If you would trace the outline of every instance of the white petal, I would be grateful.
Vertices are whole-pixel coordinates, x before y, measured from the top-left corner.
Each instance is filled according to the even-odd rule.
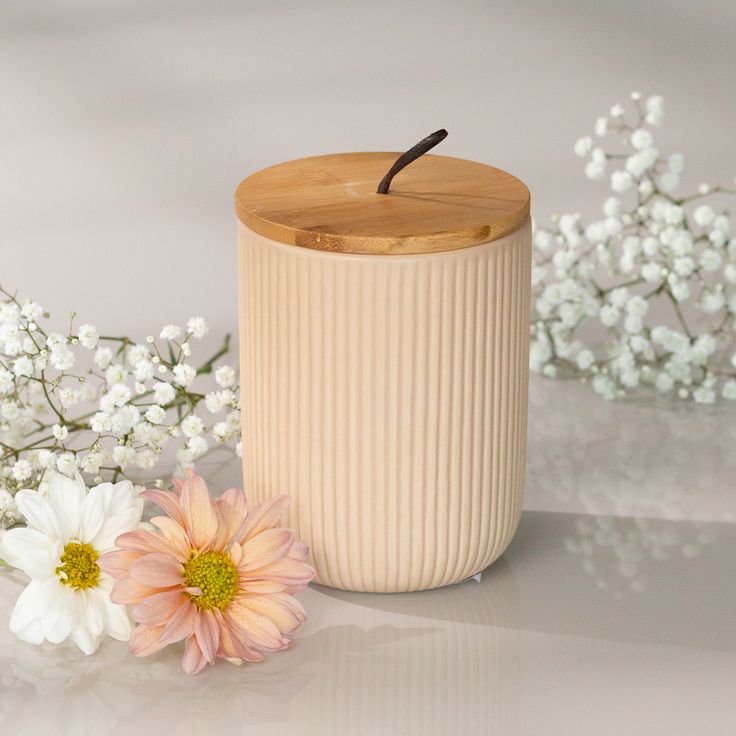
[[[21,593],[11,614],[9,625],[10,630],[20,638],[31,643],[40,643],[43,639],[43,632],[41,632],[41,638],[38,642],[38,628],[35,623],[40,623],[40,617],[48,604],[44,583],[33,579]],[[29,635],[33,638],[23,638]]]
[[[121,481],[113,485],[114,484],[108,482],[99,484],[90,490],[100,494],[104,502],[105,516],[109,516],[121,514],[134,505],[134,501],[139,497],[130,481]]]
[[[108,594],[108,597],[114,586],[116,581],[110,576],[104,572],[100,572],[98,583],[96,587],[100,590]]]
[[[35,579],[44,580],[55,575],[55,569],[59,561],[59,547],[58,542],[53,541],[42,532],[31,528],[16,528],[3,533],[2,542],[3,554],[7,563],[25,572],[30,577]]]
[[[103,597],[107,594],[94,588],[76,592],[79,602],[79,622],[83,623],[93,637],[99,638],[104,629],[104,602]]]
[[[44,632],[40,619],[33,619],[24,627],[14,632],[19,639],[30,644],[39,645],[44,641]]]
[[[82,502],[80,513],[79,539],[86,542],[94,538],[99,531],[105,519],[105,498],[98,486],[91,489]]]
[[[121,534],[136,528],[140,520],[143,508],[143,500],[139,495],[130,481],[122,481],[113,485],[109,483],[100,484],[89,491],[90,495],[94,494],[103,500],[105,519],[93,538],[86,539],[99,553],[115,549],[115,540]]]
[[[45,636],[48,641],[54,643],[60,643],[68,638],[79,616],[79,609],[76,592],[71,588],[62,584],[58,581],[48,581],[46,586],[48,607],[41,615],[41,621]]]
[[[15,497],[18,508],[28,521],[29,526],[36,528],[51,538],[58,539],[61,533],[61,529],[56,510],[47,498],[32,490],[20,490]]]
[[[72,629],[71,638],[82,651],[86,655],[90,655],[96,651],[99,645],[99,637],[95,637],[86,626],[81,621]]]
[[[104,510],[106,515],[113,513],[112,506],[115,502],[114,495],[114,487],[112,483],[108,482],[104,482],[92,487],[89,492],[92,493],[93,491],[100,496],[103,501]]]
[[[132,633],[132,625],[125,606],[111,602],[109,597],[105,596],[104,601],[105,625],[105,632],[112,637],[121,641],[128,641]]]
[[[136,529],[140,520],[140,510],[134,507],[128,509],[122,513],[105,519],[104,523],[94,538],[89,541],[93,548],[101,553],[111,550],[115,548],[115,540],[123,533]]]
[[[119,513],[130,507],[134,507],[139,500],[139,495],[131,482],[126,479],[115,484],[113,488],[113,497],[117,503],[116,507],[112,509],[113,513]]]
[[[50,480],[48,498],[56,510],[60,525],[63,539],[78,538],[81,506],[86,494],[86,489],[82,480],[78,474],[73,480],[57,472]]]

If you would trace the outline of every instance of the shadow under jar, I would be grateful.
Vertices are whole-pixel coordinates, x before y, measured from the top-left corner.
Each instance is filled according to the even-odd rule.
[[[292,499],[288,522],[309,545],[319,583],[347,590],[385,592],[421,590],[451,584],[476,574],[501,555],[514,534],[521,511],[526,444],[531,243],[528,189],[512,175],[481,163],[426,154],[397,175],[386,195],[375,189],[399,153],[373,152],[328,155],[286,162],[255,173],[240,184],[235,197],[238,218],[240,350],[244,485],[252,503],[286,492]]]

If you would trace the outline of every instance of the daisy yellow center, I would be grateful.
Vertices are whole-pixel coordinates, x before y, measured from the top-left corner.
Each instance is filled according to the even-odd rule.
[[[62,583],[78,590],[82,590],[97,586],[100,575],[100,569],[96,562],[98,554],[89,544],[76,542],[69,542],[65,547],[60,559],[62,564],[54,570]]]
[[[190,594],[191,601],[200,608],[205,609],[219,608],[224,609],[234,597],[238,589],[238,582],[239,576],[235,565],[229,555],[221,551],[209,551],[199,554],[193,550],[188,559],[184,564],[183,577],[188,587],[196,587],[202,591],[201,595]]]

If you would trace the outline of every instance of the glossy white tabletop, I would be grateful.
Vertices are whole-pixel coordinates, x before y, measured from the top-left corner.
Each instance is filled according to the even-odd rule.
[[[594,419],[612,411],[619,419],[632,417],[569,384],[533,382],[529,466],[529,504],[585,510],[592,502],[630,508],[631,516],[527,510],[509,550],[477,580],[433,591],[396,595],[355,594],[313,586],[300,596],[310,618],[289,651],[269,656],[264,663],[237,668],[223,662],[193,678],[182,674],[176,646],[145,660],[128,656],[124,644],[107,640],[95,656],[86,657],[70,646],[36,648],[16,641],[7,630],[8,615],[23,582],[8,570],[0,574],[0,729],[8,734],[245,734],[382,736],[520,734],[607,735],[670,734],[736,735],[736,526],[732,522],[683,518],[702,496],[707,518],[731,518],[734,488],[725,469],[734,464],[716,430],[728,437],[733,416],[724,412],[667,414],[653,407],[628,407],[638,420],[602,428]],[[223,488],[237,477],[238,465],[214,456],[202,472]],[[559,391],[567,391],[568,411],[579,410],[580,420],[536,409],[542,401],[561,402]],[[697,453],[688,459],[673,451],[687,427],[701,434],[693,440]],[[693,478],[710,464],[710,476],[693,486]],[[668,434],[679,421],[680,435]],[[642,496],[635,496],[638,477]],[[704,442],[709,431],[715,444]]]

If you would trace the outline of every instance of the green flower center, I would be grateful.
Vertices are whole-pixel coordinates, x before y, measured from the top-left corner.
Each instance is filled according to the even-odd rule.
[[[210,609],[215,608],[224,609],[235,596],[238,589],[239,574],[235,565],[229,555],[221,551],[208,551],[200,554],[193,550],[183,567],[183,577],[187,587],[196,587],[202,590],[202,595],[188,594],[192,602],[201,609]]]
[[[55,571],[62,584],[67,585],[77,590],[83,590],[98,585],[100,574],[100,569],[96,562],[98,554],[89,544],[76,542],[69,542],[65,547],[60,559],[61,565]]]

